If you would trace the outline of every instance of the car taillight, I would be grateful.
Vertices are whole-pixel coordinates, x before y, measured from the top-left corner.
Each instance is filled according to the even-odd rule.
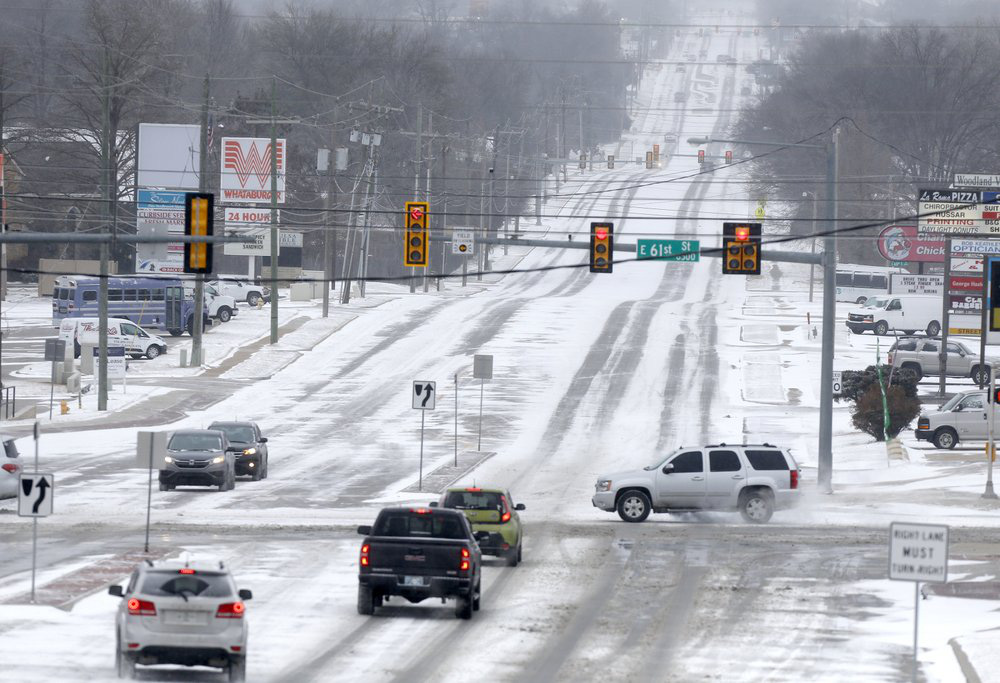
[[[364,544],[361,546],[360,563],[361,566],[365,567],[369,565],[369,552],[370,548],[369,544]]]
[[[127,607],[130,615],[141,616],[156,616],[157,612],[153,602],[142,600],[135,598],[130,598],[127,603]]]
[[[504,512],[501,517],[501,522],[504,523],[508,522],[511,518],[511,514],[508,510],[508,512]]]
[[[242,602],[236,602],[232,603],[220,604],[214,617],[219,618],[242,619],[245,611],[245,604]]]
[[[511,518],[511,513],[510,513],[506,498],[503,494],[500,497],[503,511],[501,517],[501,523],[507,523]]]
[[[459,569],[461,571],[468,571],[470,567],[470,551],[466,548],[461,548],[461,559]]]
[[[5,463],[0,469],[1,469],[12,474],[14,474],[18,472],[20,468],[19,465],[11,463]]]
[[[790,489],[797,489],[799,481],[799,470],[790,470]]]

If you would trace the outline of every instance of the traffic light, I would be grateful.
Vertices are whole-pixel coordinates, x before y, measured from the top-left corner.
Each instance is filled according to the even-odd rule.
[[[214,195],[210,193],[185,193],[185,236],[211,237],[214,233]],[[213,257],[212,244],[205,242],[194,243],[185,241],[183,272],[197,274],[208,274],[212,273]]]
[[[607,223],[591,222],[590,251],[590,273],[611,273],[613,269],[613,223]]]
[[[405,202],[405,232],[404,262],[406,266],[419,267],[428,267],[428,243],[429,239],[428,228],[428,202]]]
[[[705,162],[705,150],[699,148],[698,153],[698,163],[700,164],[704,164]]]
[[[725,153],[725,163],[728,164],[732,164],[733,162],[733,154],[732,150],[726,150]]]
[[[760,274],[761,260],[761,223],[724,223],[723,242],[722,270],[724,274],[733,274],[756,275]]]

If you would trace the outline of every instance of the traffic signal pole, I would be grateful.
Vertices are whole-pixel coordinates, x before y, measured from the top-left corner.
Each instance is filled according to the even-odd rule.
[[[202,311],[204,307],[204,273],[196,273],[195,278],[194,301],[194,309],[191,334],[192,338],[191,367],[200,367],[202,363],[203,319]],[[208,150],[208,111],[210,87],[208,74],[205,76],[200,136],[199,183],[199,192],[205,193],[207,189],[207,176],[206,178]],[[209,249],[213,248],[209,245]]]

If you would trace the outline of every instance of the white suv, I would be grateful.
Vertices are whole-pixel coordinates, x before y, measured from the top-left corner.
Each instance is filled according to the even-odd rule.
[[[132,574],[126,588],[116,585],[109,587],[109,594],[122,598],[116,620],[116,658],[118,677],[133,679],[136,665],[171,664],[189,666],[209,666],[227,669],[230,681],[244,681],[246,672],[247,630],[244,602],[253,596],[249,590],[237,590],[233,577],[221,562],[212,564],[174,560],[140,565]]]
[[[797,500],[801,470],[788,451],[766,443],[761,445],[731,445],[723,443],[701,447],[680,448],[643,469],[604,475],[598,479],[592,502],[595,507],[618,514],[625,522],[642,522],[653,512],[665,512],[703,510],[739,510],[746,522],[767,523],[775,509],[789,506]]]

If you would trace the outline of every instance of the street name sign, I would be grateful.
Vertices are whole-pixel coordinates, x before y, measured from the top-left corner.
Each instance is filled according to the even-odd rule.
[[[949,541],[948,537],[949,527],[945,525],[937,525],[893,522],[890,526],[889,551],[889,580],[946,583],[947,579]]]
[[[673,261],[696,262],[700,260],[700,242],[691,240],[638,239],[637,244],[637,259]]]
[[[53,513],[54,475],[46,473],[20,474],[18,490],[18,515],[22,517],[47,517]]]
[[[436,382],[430,381],[413,381],[412,406],[413,409],[424,410],[434,410],[436,402]]]
[[[988,189],[1000,187],[1000,174],[969,174],[955,173],[953,181],[953,186],[963,188],[979,188]]]

